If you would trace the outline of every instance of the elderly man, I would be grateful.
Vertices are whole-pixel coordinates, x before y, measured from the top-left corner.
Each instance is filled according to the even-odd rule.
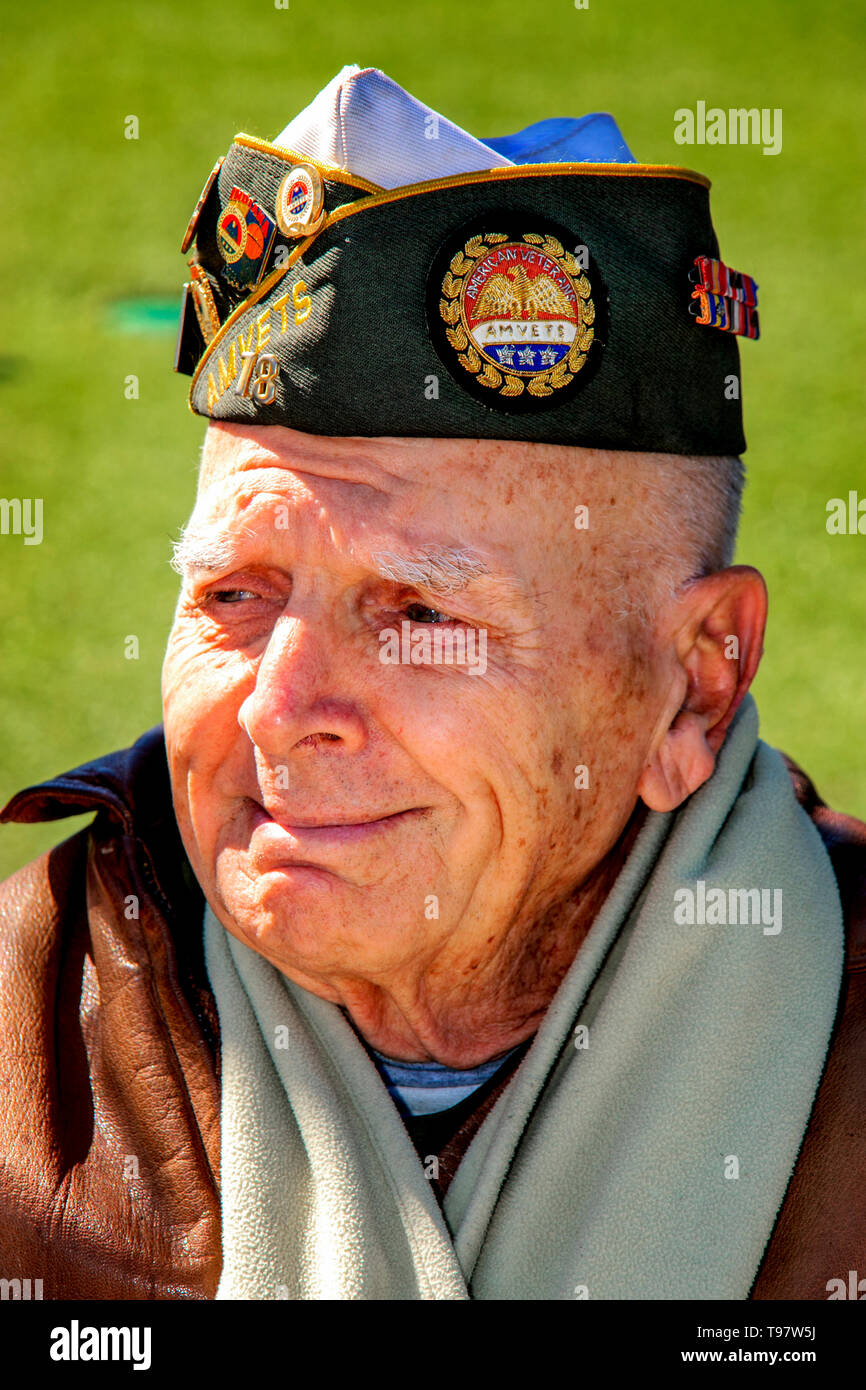
[[[2,1273],[42,1279],[46,1298],[844,1298],[866,1229],[862,1158],[863,920],[857,897],[866,828],[826,810],[806,778],[760,741],[749,688],[761,655],[767,596],[759,573],[731,563],[743,479],[737,336],[758,336],[755,283],[719,261],[704,178],[683,169],[636,165],[609,117],[550,122],[483,144],[427,110],[375,70],[345,69],[272,145],[240,135],[208,181],[183,243],[195,245],[177,352],[195,410],[209,418],[195,509],[175,555],[183,583],[163,673],[164,724],[133,747],[15,797],[5,817],[36,821],[94,808],[94,824],[12,879],[4,890]]]

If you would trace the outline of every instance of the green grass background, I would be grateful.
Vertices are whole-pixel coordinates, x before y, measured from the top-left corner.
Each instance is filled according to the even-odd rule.
[[[591,0],[584,11],[568,0],[418,3],[294,0],[282,11],[269,0],[140,0],[136,3],[30,1],[4,10],[2,151],[4,334],[0,345],[1,497],[43,497],[46,535],[41,547],[0,536],[0,797],[129,741],[160,718],[159,671],[176,592],[168,548],[192,504],[203,423],[186,411],[187,379],[172,375],[173,334],[121,332],[111,305],[136,297],[178,298],[184,270],[179,240],[206,173],[240,128],[270,139],[346,61],[379,66],[420,98],[481,137],[514,130],[542,117],[611,110],[640,160],[695,166],[714,179],[713,214],[725,260],[759,280],[763,338],[742,348],[749,478],[739,557],[763,569],[772,595],[766,654],[756,687],[764,737],[803,762],[830,803],[866,817],[866,744],[863,737],[866,537],[827,535],[826,500],[855,488],[866,497],[863,430],[866,11],[853,4],[799,5],[787,0],[735,0],[704,10],[689,0]],[[672,113],[701,99],[709,105],[783,108],[783,153],[767,158],[758,147],[677,147]],[[0,875],[9,872],[70,831],[62,824],[0,829]],[[134,372],[141,382],[138,401],[124,399],[124,378]],[[140,139],[123,139],[124,117],[139,116]],[[139,637],[139,660],[124,659],[124,638]]]

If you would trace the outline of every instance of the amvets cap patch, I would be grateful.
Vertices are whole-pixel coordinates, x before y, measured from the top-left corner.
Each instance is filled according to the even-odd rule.
[[[590,380],[603,350],[607,315],[607,294],[597,267],[591,266],[588,248],[566,229],[539,218],[530,230],[507,211],[467,226],[450,238],[434,261],[428,287],[428,329],[442,361],[462,386],[490,406],[507,411],[546,409],[558,404]]]

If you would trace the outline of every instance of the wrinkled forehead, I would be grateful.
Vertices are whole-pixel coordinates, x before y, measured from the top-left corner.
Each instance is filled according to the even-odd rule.
[[[516,490],[543,479],[550,487],[572,478],[581,456],[601,458],[601,453],[562,446],[508,441],[444,438],[319,436],[279,426],[254,427],[222,422],[209,422],[202,453],[198,493],[232,476],[258,468],[280,468],[293,472],[357,483],[385,492],[426,487],[510,499]]]
[[[271,499],[288,503],[295,518],[344,531],[371,528],[415,533],[422,539],[424,531],[459,533],[492,529],[501,541],[509,536],[509,510],[516,497],[523,446],[500,449],[487,441],[313,436],[286,428],[210,424],[205,441],[195,513],[197,521],[218,517],[225,523],[259,511]]]
[[[615,492],[624,503],[634,483],[639,484],[655,456],[532,442],[473,439],[394,437],[336,437],[313,435],[280,426],[252,426],[210,421],[203,446],[198,485],[198,495],[254,470],[274,469],[298,476],[358,485],[398,499],[409,493],[447,496],[454,506],[474,501],[505,509],[517,505],[524,519],[572,500],[587,501],[588,495]]]
[[[397,447],[418,445],[421,441],[373,440],[354,438],[333,438],[308,434],[280,426],[253,427],[221,422],[210,422],[203,445],[198,484],[199,496],[210,489],[254,470],[277,469],[287,472],[355,482],[383,489],[392,478],[399,482],[401,455],[406,467],[418,449]],[[395,466],[388,470],[389,457]]]
[[[472,439],[334,437],[311,435],[280,426],[264,427],[211,422],[204,444],[197,500],[190,526],[195,531],[217,527],[225,535],[259,525],[274,503],[287,502],[293,516],[287,529],[310,526],[336,550],[398,546],[405,555],[434,551],[449,554],[467,546],[489,573],[511,574],[536,583],[593,556],[608,561],[623,546],[635,520],[654,456],[537,443]],[[575,557],[576,509],[592,511],[592,533]]]

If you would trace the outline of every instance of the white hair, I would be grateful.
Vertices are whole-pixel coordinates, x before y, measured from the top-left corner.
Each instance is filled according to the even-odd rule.
[[[639,478],[639,523],[629,529],[629,542],[607,572],[619,616],[649,620],[688,583],[730,566],[734,558],[745,473],[740,457],[713,457],[654,455],[643,460]]]
[[[686,562],[693,572],[686,578],[697,578],[727,567],[732,563],[735,550],[745,476],[742,460],[737,457],[687,457],[672,458],[662,463],[657,471],[660,492],[667,497],[662,507],[666,515],[659,525],[661,538],[666,534],[674,541],[677,555],[685,552]]]

